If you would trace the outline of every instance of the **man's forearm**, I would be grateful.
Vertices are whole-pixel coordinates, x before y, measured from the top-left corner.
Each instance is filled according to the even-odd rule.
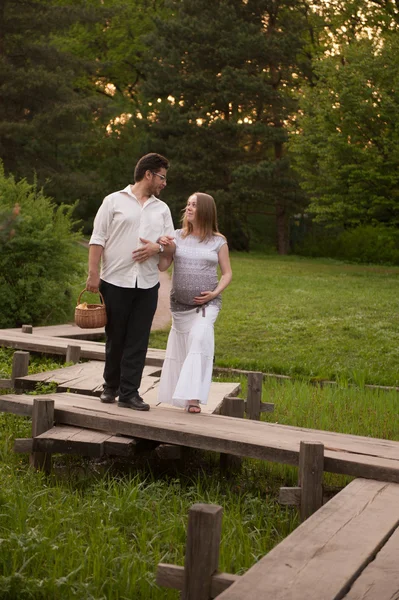
[[[88,271],[89,275],[99,275],[99,270],[100,262],[103,251],[103,247],[99,245],[93,245],[92,243],[89,247]]]

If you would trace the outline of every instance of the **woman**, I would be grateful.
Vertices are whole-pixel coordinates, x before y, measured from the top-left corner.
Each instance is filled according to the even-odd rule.
[[[221,292],[231,283],[232,275],[226,238],[218,231],[215,200],[210,195],[197,192],[189,197],[182,221],[182,229],[175,231],[175,240],[174,267],[171,293],[172,327],[169,335],[164,365],[162,371],[159,390],[159,401],[181,407],[191,413],[201,413],[200,404],[207,403],[212,378],[214,347],[214,325],[221,306]],[[171,257],[160,255],[159,268],[162,272],[168,268],[172,261]],[[161,238],[161,243],[166,244],[171,243],[169,238]],[[217,268],[219,264],[222,277],[218,281]]]

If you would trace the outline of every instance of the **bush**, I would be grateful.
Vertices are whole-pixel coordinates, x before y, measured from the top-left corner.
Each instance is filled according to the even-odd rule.
[[[399,230],[382,226],[362,225],[356,228],[338,231],[327,230],[322,228],[316,228],[306,234],[303,240],[295,246],[294,250],[296,254],[313,257],[326,257],[362,263],[387,264],[399,265]]]
[[[16,327],[24,323],[29,323],[34,325],[60,322],[71,317],[71,289],[79,275],[83,274],[77,243],[80,233],[74,231],[76,223],[72,218],[73,206],[57,206],[37,188],[36,184],[28,184],[26,180],[16,182],[12,176],[5,176],[3,167],[0,163],[0,214],[12,213],[15,206],[19,205],[20,215],[14,226],[13,236],[0,238],[0,327]]]

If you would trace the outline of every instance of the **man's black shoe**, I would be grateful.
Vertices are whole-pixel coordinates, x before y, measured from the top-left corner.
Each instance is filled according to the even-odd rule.
[[[136,394],[124,401],[118,401],[118,406],[121,407],[133,409],[133,410],[146,411],[150,410],[150,405],[144,402],[142,398],[141,398],[139,394]]]
[[[117,394],[115,391],[108,389],[104,389],[100,396],[100,401],[103,403],[112,404],[110,403],[115,403]]]

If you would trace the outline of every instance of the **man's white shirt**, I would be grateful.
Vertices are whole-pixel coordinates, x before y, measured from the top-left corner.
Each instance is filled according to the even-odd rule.
[[[174,227],[169,207],[162,201],[153,195],[142,205],[133,193],[129,185],[123,190],[111,194],[105,197],[95,217],[93,231],[90,241],[90,245],[99,245],[104,248],[102,256],[101,279],[116,286],[130,288],[137,287],[147,289],[155,286],[159,280],[159,273],[158,268],[159,256],[155,255],[140,264],[132,259],[132,252],[142,246],[140,238],[155,242],[162,236],[174,236]]]

